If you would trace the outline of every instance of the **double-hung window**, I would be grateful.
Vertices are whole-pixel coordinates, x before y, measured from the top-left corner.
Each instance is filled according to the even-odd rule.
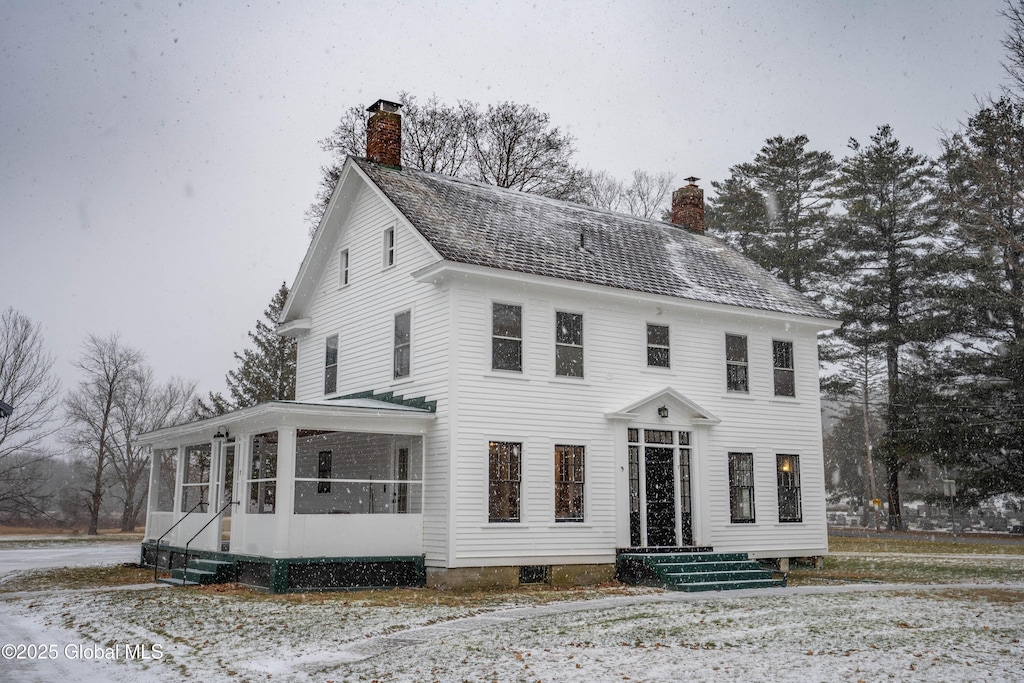
[[[325,363],[324,386],[324,394],[336,393],[337,389],[338,348],[338,335],[333,335],[326,338],[325,347]]]
[[[403,378],[410,376],[411,354],[411,311],[404,311],[395,315],[394,324],[394,354],[393,375],[395,379]]]
[[[339,255],[339,286],[343,287],[349,284],[349,249],[343,249]]]
[[[773,340],[773,358],[774,392],[776,396],[795,396],[795,380],[794,363],[793,342]]]
[[[387,268],[394,265],[395,261],[395,228],[389,228],[384,232],[383,249],[383,266]]]
[[[556,312],[555,357],[555,373],[560,376],[575,377],[584,377],[583,315],[574,313]]]
[[[799,456],[790,454],[776,454],[777,470],[779,517],[779,522],[802,522],[802,512],[800,488]]]
[[[748,371],[747,336],[727,334],[725,338],[726,344],[726,370],[727,390],[731,392],[749,392]]]
[[[494,303],[492,307],[492,369],[518,372],[522,372],[522,306],[508,304]]]
[[[730,496],[730,517],[732,523],[751,523],[755,522],[754,501],[754,491],[753,458],[752,453],[735,453],[728,453]]]
[[[574,445],[555,445],[555,522],[584,522],[584,467],[585,447]]]
[[[652,324],[647,324],[647,365],[651,367],[670,367],[670,328],[667,326]]]
[[[489,445],[488,465],[489,479],[488,518],[489,522],[520,522],[521,464],[522,443],[498,442],[491,441]]]

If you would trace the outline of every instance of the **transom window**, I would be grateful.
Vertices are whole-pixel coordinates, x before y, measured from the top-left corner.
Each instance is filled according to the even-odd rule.
[[[748,373],[747,336],[726,334],[726,360],[727,390],[733,392],[749,392]]]
[[[802,511],[800,487],[799,456],[790,454],[777,454],[777,470],[779,517],[779,522],[802,522]]]
[[[571,377],[583,377],[584,373],[583,322],[583,314],[556,312],[556,332],[555,371],[556,375]]]
[[[522,306],[508,304],[494,303],[492,307],[492,369],[522,372]]]
[[[730,513],[732,523],[751,523],[755,522],[754,503],[754,491],[753,458],[752,453],[729,453]]]
[[[396,379],[410,376],[411,344],[411,311],[405,311],[395,315],[394,324],[394,378]]]
[[[555,445],[555,522],[584,522],[584,462],[585,450],[584,446],[566,445]]]
[[[647,324],[647,365],[653,367],[670,367],[670,330],[669,326],[658,325],[654,324]]]
[[[795,380],[794,363],[793,342],[774,340],[773,344],[774,392],[776,396],[795,396]]]
[[[326,338],[325,347],[325,364],[324,387],[324,394],[336,393],[337,389],[338,344],[338,335],[333,335]]]
[[[489,487],[488,518],[489,522],[520,522],[521,466],[522,443],[496,442],[491,441],[489,445]]]

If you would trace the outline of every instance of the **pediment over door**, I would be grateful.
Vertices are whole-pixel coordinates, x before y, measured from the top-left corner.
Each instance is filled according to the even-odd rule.
[[[651,423],[664,421],[668,424],[689,423],[711,425],[719,424],[721,420],[673,388],[666,387],[619,409],[605,414],[608,419],[612,419]]]

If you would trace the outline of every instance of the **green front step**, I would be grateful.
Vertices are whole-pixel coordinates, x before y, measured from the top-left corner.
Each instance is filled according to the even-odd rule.
[[[174,585],[205,585],[235,582],[236,565],[232,562],[192,557],[185,568],[172,569],[171,577],[174,581]]]
[[[774,578],[772,571],[762,569],[758,563],[743,553],[718,553],[696,552],[691,554],[685,553],[621,553],[617,558],[617,578],[624,582],[683,591],[733,590],[745,588],[785,587],[785,578]]]

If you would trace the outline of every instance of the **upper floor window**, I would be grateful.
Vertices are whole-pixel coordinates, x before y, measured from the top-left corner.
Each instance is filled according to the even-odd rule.
[[[773,340],[774,392],[776,396],[795,396],[795,382],[794,361],[793,342]]]
[[[555,445],[555,522],[584,522],[584,460],[585,450],[584,446],[564,445]]]
[[[523,444],[507,442],[489,442],[489,483],[488,516],[489,522],[520,522],[521,451]]]
[[[652,324],[647,324],[647,365],[653,367],[670,367],[670,328],[667,326]]]
[[[338,335],[333,335],[326,338],[325,352],[324,394],[336,393],[337,389],[338,346]]]
[[[385,231],[384,236],[383,249],[384,247],[383,258],[383,264],[385,268],[388,267],[393,266],[395,262],[395,228],[390,228]]]
[[[343,287],[349,284],[349,249],[343,249],[339,255],[339,285]]]
[[[395,379],[408,377],[410,373],[411,345],[411,311],[404,311],[395,315],[394,324],[394,363],[393,370]]]
[[[492,310],[492,369],[522,372],[522,307],[515,305],[494,303]]]
[[[747,336],[726,334],[726,356],[727,390],[735,392],[749,392],[748,373]]]
[[[802,511],[800,489],[799,455],[777,454],[777,470],[778,492],[779,522],[802,522]]]
[[[556,312],[556,328],[555,371],[556,375],[572,377],[583,377],[584,371],[583,326],[583,314]]]
[[[732,523],[751,523],[755,522],[754,505],[754,482],[752,453],[728,453],[730,496],[730,519]]]

